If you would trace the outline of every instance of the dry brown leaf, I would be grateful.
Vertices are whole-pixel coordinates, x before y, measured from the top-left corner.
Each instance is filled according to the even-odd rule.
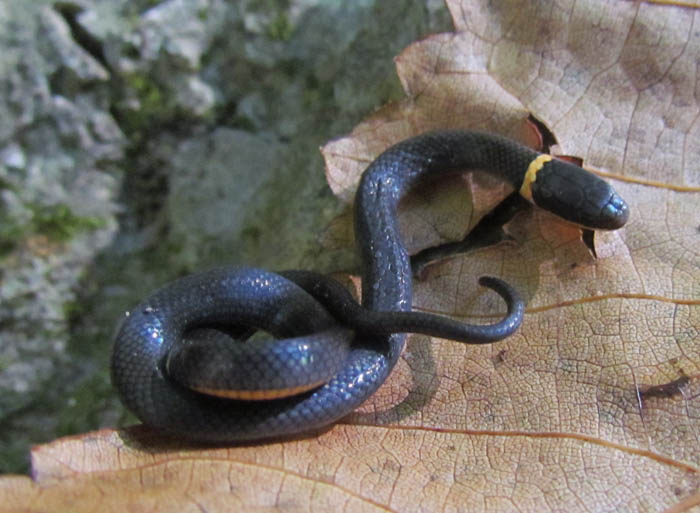
[[[538,2],[466,0],[448,2],[458,31],[430,37],[407,48],[395,61],[408,99],[383,108],[345,137],[324,147],[329,184],[340,198],[349,202],[362,169],[387,146],[403,138],[434,128],[470,128],[493,131],[526,141],[530,135],[525,122],[530,113],[543,122],[558,139],[561,153],[583,158],[586,166],[607,173],[632,210],[626,228],[597,237],[598,259],[592,259],[575,230],[540,212],[524,216],[511,223],[518,244],[487,249],[432,267],[427,280],[416,285],[416,308],[469,318],[499,310],[499,300],[477,288],[475,278],[485,273],[501,276],[519,288],[527,298],[528,312],[520,332],[497,345],[473,346],[414,335],[396,370],[376,395],[358,411],[330,430],[305,440],[223,449],[196,449],[170,444],[143,430],[103,431],[39,447],[33,451],[34,480],[17,476],[0,480],[0,511],[281,511],[700,511],[700,503],[700,109],[697,81],[700,48],[700,10],[638,2]],[[411,250],[460,236],[507,192],[501,186],[474,174],[438,184],[406,200],[401,225]]]
[[[313,439],[233,449],[188,449],[174,443],[170,445],[138,428],[119,432],[107,430],[80,437],[65,439],[33,450],[36,483],[25,477],[6,478],[0,482],[3,499],[0,511],[134,512],[139,511],[267,511],[318,512],[425,511],[656,511],[663,504],[673,504],[698,485],[693,471],[645,451],[634,451],[582,437],[542,434],[535,436],[502,432],[489,433],[368,426],[339,425]]]

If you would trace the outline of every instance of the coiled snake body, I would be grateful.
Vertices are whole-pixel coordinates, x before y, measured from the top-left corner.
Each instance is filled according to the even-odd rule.
[[[474,169],[484,170],[508,182],[528,200],[575,224],[594,229],[616,229],[626,223],[628,207],[605,181],[572,164],[552,159],[497,135],[476,132],[446,131],[423,134],[399,143],[382,153],[364,172],[355,197],[355,231],[362,259],[362,307],[356,304],[340,284],[315,272],[294,271],[278,274],[248,267],[226,267],[188,276],[163,287],[135,308],[124,320],[117,335],[111,363],[112,380],[124,404],[146,424],[194,440],[221,442],[257,439],[298,433],[325,426],[348,414],[376,391],[392,370],[403,349],[407,332],[418,332],[473,343],[484,343],[502,339],[517,329],[522,320],[523,304],[513,289],[497,278],[483,278],[479,282],[497,291],[506,301],[509,313],[497,324],[482,326],[467,325],[439,316],[412,312],[412,290],[410,260],[397,229],[396,208],[401,197],[421,180],[446,173]],[[276,339],[235,343],[230,338],[246,338],[251,327],[270,332]]]

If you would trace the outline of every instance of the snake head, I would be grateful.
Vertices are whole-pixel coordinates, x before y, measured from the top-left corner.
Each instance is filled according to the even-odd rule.
[[[606,181],[574,164],[557,159],[543,160],[540,167],[534,171],[529,186],[530,197],[523,195],[538,206],[553,213],[562,219],[583,227],[592,229],[613,230],[620,228],[628,221],[629,209],[626,203]]]

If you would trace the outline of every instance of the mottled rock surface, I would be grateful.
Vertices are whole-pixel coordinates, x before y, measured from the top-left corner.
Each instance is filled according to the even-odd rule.
[[[112,336],[121,314],[154,287],[181,274],[224,263],[246,263],[275,269],[299,267],[329,270],[352,267],[354,255],[318,251],[318,236],[341,207],[327,188],[318,146],[346,132],[364,115],[401,94],[391,59],[408,43],[427,34],[451,29],[446,11],[440,1],[251,0],[236,2],[217,0],[86,0],[63,2],[34,1],[5,3],[0,19],[0,401],[0,472],[26,472],[28,446],[62,435],[130,422],[109,385],[108,362]]]

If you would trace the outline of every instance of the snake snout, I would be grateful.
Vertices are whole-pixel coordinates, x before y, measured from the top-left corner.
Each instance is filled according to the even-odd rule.
[[[617,193],[613,191],[607,204],[601,209],[600,216],[600,224],[599,228],[609,230],[613,230],[621,228],[627,221],[629,217],[629,208],[627,204]]]

